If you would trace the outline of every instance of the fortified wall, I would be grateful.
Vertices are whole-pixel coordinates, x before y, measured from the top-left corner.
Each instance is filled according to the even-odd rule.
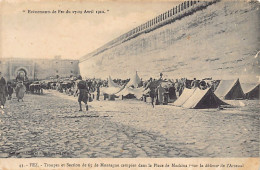
[[[93,52],[81,58],[79,65],[82,76],[87,77],[93,77],[106,78],[110,75],[114,78],[130,78],[137,70],[141,78],[147,79],[150,77],[158,77],[159,73],[163,73],[166,78],[177,78],[184,77],[191,78],[195,77],[200,78],[208,77],[229,79],[236,77],[246,80],[247,78],[255,82],[260,72],[259,67],[259,57],[255,56],[260,49],[260,37],[259,33],[260,27],[260,22],[259,3],[255,1],[235,1],[212,0],[208,1],[186,1],[160,15],[133,29],[101,47]]]
[[[15,80],[17,76],[20,72],[22,72],[27,76],[29,80],[39,80],[50,79],[50,77],[58,77],[56,76],[63,77],[78,76],[79,74],[78,60],[65,60],[57,57],[53,59],[33,59],[29,58],[25,59],[19,58],[8,58],[0,59],[0,70],[3,74],[4,77],[9,81]]]

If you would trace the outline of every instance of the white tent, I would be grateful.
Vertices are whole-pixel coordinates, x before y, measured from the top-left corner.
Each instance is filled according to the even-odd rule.
[[[123,90],[116,94],[118,96],[126,96],[130,94],[134,95],[137,99],[139,99],[143,96],[144,92],[144,88],[143,87],[139,88],[138,87],[139,83],[140,85],[141,80],[137,73],[137,71],[135,75],[133,75],[133,76],[127,84]]]
[[[137,99],[141,99],[142,95],[143,97],[144,92],[144,88],[139,88],[125,87],[123,90],[116,94],[118,96],[126,96],[130,94],[134,95]]]
[[[240,99],[244,98],[244,93],[242,89],[241,85],[238,78],[234,80],[221,80],[221,81],[217,88],[215,92],[213,93],[217,94],[215,95],[222,99],[229,100]]]
[[[193,109],[201,109],[212,108],[216,108],[220,106],[221,105],[227,105],[227,103],[226,103],[221,100],[213,93],[211,89],[208,89],[202,90],[198,88],[193,89],[189,89],[185,88],[182,94],[174,103],[175,107],[176,106]]]
[[[246,100],[247,99],[258,99],[259,101],[259,97],[260,91],[259,93],[260,88],[260,84],[258,83],[252,83],[254,84],[246,83],[242,83],[241,85],[244,93],[245,93]]]
[[[123,89],[123,87],[115,83],[114,82],[110,76],[109,75],[108,82],[108,87],[102,88],[101,91],[104,95],[105,94],[111,95],[115,94],[119,92]]]
[[[133,75],[133,76],[127,84],[127,88],[128,87],[134,86],[132,87],[137,88],[141,81],[140,77],[138,76],[137,71],[135,75]]]
[[[119,87],[121,86],[115,83],[114,82],[111,77],[112,76],[109,76],[108,81],[108,86],[111,87]]]

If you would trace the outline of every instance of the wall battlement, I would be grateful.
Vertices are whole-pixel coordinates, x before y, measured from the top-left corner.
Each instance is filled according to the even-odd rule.
[[[199,10],[201,10],[212,4],[217,2],[221,0],[209,0],[207,1],[185,1],[169,10],[142,24],[134,28],[126,33],[111,41],[101,47],[97,49],[91,53],[87,54],[87,55],[80,58],[80,62],[82,62],[103,52],[118,45],[134,38],[144,33],[148,33],[167,24],[171,23],[184,17],[190,15],[195,12]]]
[[[254,80],[258,78],[260,70],[259,66],[260,58],[255,56],[260,49],[260,36],[258,33],[260,29],[260,17],[259,13],[260,7],[260,3],[256,1],[229,1],[222,0],[218,1],[200,1],[187,8],[187,4],[179,5],[172,10],[170,10],[145,23],[150,23],[157,20],[157,24],[149,26],[150,25],[132,29],[139,32],[131,31],[123,35],[90,54],[81,58],[79,65],[82,76],[87,77],[105,78],[110,75],[117,78],[128,78],[137,71],[141,78],[158,77],[159,73],[163,73],[166,78],[178,78],[183,77],[192,78],[196,77],[199,78],[212,77],[218,79],[225,79],[242,78]],[[173,15],[175,9],[178,13]]]

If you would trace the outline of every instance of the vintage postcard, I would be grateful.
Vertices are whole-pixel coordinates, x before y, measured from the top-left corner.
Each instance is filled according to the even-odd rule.
[[[259,93],[260,73],[260,2],[256,0],[189,0],[185,1],[167,0],[101,0],[0,0],[0,170],[16,170],[39,169],[43,170],[88,169],[247,169],[259,169],[260,137]]]

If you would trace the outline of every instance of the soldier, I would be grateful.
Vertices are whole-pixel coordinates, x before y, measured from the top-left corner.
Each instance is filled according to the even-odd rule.
[[[80,94],[78,96],[79,107],[80,107],[79,111],[82,111],[82,107],[81,102],[84,102],[85,104],[86,111],[88,111],[88,105],[87,105],[89,90],[87,84],[87,82],[81,79],[83,78],[80,76],[78,78],[77,84],[77,88],[76,93]]]
[[[198,79],[197,81],[195,77],[191,84],[191,88],[195,88],[199,87],[199,82]]]
[[[158,104],[162,104],[163,102],[164,93],[166,93],[166,91],[161,85],[161,83],[156,89],[157,96]]]
[[[100,93],[100,83],[97,83],[96,89],[97,93],[97,98],[95,99],[99,101]]]
[[[156,81],[151,78],[150,79],[145,89],[145,90],[149,88],[150,92],[149,90],[149,95],[151,98],[151,103],[154,109],[154,100],[156,97],[156,89],[158,86]]]
[[[7,91],[6,80],[4,78],[3,76],[2,78],[2,74],[0,71],[0,105],[3,110],[6,100]]]
[[[23,102],[24,95],[26,90],[26,88],[23,83],[23,81],[19,81],[16,86],[15,90],[16,92],[16,96],[18,100],[19,103],[20,98]]]
[[[9,100],[11,100],[12,99],[13,89],[11,82],[8,82],[7,85],[8,99]]]

